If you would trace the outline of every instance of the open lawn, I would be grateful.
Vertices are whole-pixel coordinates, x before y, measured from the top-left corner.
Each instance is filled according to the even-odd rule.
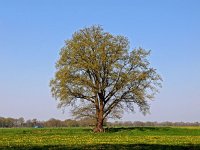
[[[98,134],[92,132],[91,128],[42,128],[38,129],[28,128],[13,128],[9,129],[5,128],[0,130],[0,149],[63,149],[138,149],[181,149],[200,149],[200,127],[131,127],[127,128],[123,127],[119,127],[117,128],[108,128],[106,133],[102,133]]]

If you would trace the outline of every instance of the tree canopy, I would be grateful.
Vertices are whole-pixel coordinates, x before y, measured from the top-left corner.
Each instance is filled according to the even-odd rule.
[[[90,26],[92,27],[85,28],[78,31],[73,34],[71,39],[65,41],[65,45],[61,50],[59,59],[56,64],[56,71],[55,76],[50,83],[52,94],[59,102],[59,107],[64,107],[69,105],[73,106],[73,114],[77,117],[92,117],[96,119],[96,127],[94,131],[99,132],[103,132],[103,121],[107,118],[111,117],[118,118],[122,117],[124,111],[129,111],[134,112],[135,106],[138,106],[141,111],[145,114],[149,111],[149,100],[152,99],[157,92],[159,87],[161,87],[161,77],[157,74],[156,69],[152,68],[148,59],[150,52],[142,48],[137,48],[130,50],[129,42],[126,37],[119,35],[116,36],[104,31],[101,26]]]

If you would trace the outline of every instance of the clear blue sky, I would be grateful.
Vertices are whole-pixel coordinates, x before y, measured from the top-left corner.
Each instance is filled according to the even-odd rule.
[[[61,0],[57,1],[53,0],[1,0],[0,3],[0,100],[0,116],[5,117],[25,117],[25,119],[37,118],[41,120],[46,120],[50,118],[66,119],[70,117],[67,108],[65,114],[56,108],[57,103],[51,96],[49,85],[49,81],[54,75],[55,69],[54,65],[59,56],[60,49],[64,44],[64,40],[70,38],[73,32],[82,28],[96,24],[102,25],[105,30],[113,34],[120,34],[128,37],[132,48],[141,46],[146,49],[151,49],[152,53],[150,59],[152,66],[155,67],[164,79],[163,86],[159,93],[151,104],[151,114],[143,117],[138,111],[134,114],[125,115],[123,120],[158,121],[200,121],[200,36],[200,0],[154,0],[150,1],[144,0],[70,0]]]

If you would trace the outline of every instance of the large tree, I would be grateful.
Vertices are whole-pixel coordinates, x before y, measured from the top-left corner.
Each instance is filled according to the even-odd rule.
[[[72,112],[77,117],[92,117],[96,119],[96,126],[94,130],[96,132],[103,132],[103,125],[105,118],[114,117],[120,118],[125,109],[126,110],[134,111],[135,106],[138,106],[143,113],[149,112],[149,105],[148,100],[152,99],[157,91],[158,87],[160,87],[161,77],[157,74],[155,69],[151,67],[147,57],[151,53],[141,48],[130,50],[129,46],[129,42],[126,37],[118,35],[116,36],[104,31],[101,26],[90,26],[92,27],[82,29],[74,33],[71,39],[67,40],[64,47],[60,50],[60,57],[56,64],[56,71],[54,79],[52,79],[50,83],[52,94],[59,102],[59,107],[64,107],[69,105],[73,106]]]

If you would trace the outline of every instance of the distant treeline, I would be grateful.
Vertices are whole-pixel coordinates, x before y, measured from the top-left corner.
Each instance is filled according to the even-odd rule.
[[[62,120],[52,118],[46,121],[40,121],[36,119],[28,120],[24,121],[26,120],[22,117],[17,119],[13,118],[8,118],[0,117],[0,128],[22,127],[64,127],[83,127],[94,126],[95,121],[93,119],[89,118],[80,119],[80,120],[67,119],[63,121],[60,121]],[[135,122],[127,121],[122,121],[108,122],[108,120],[105,124],[105,126],[109,127],[122,126],[129,126],[127,127],[134,126],[132,127],[137,126],[200,126],[200,123],[198,122],[157,122],[153,122],[147,121],[149,122],[133,121]]]

